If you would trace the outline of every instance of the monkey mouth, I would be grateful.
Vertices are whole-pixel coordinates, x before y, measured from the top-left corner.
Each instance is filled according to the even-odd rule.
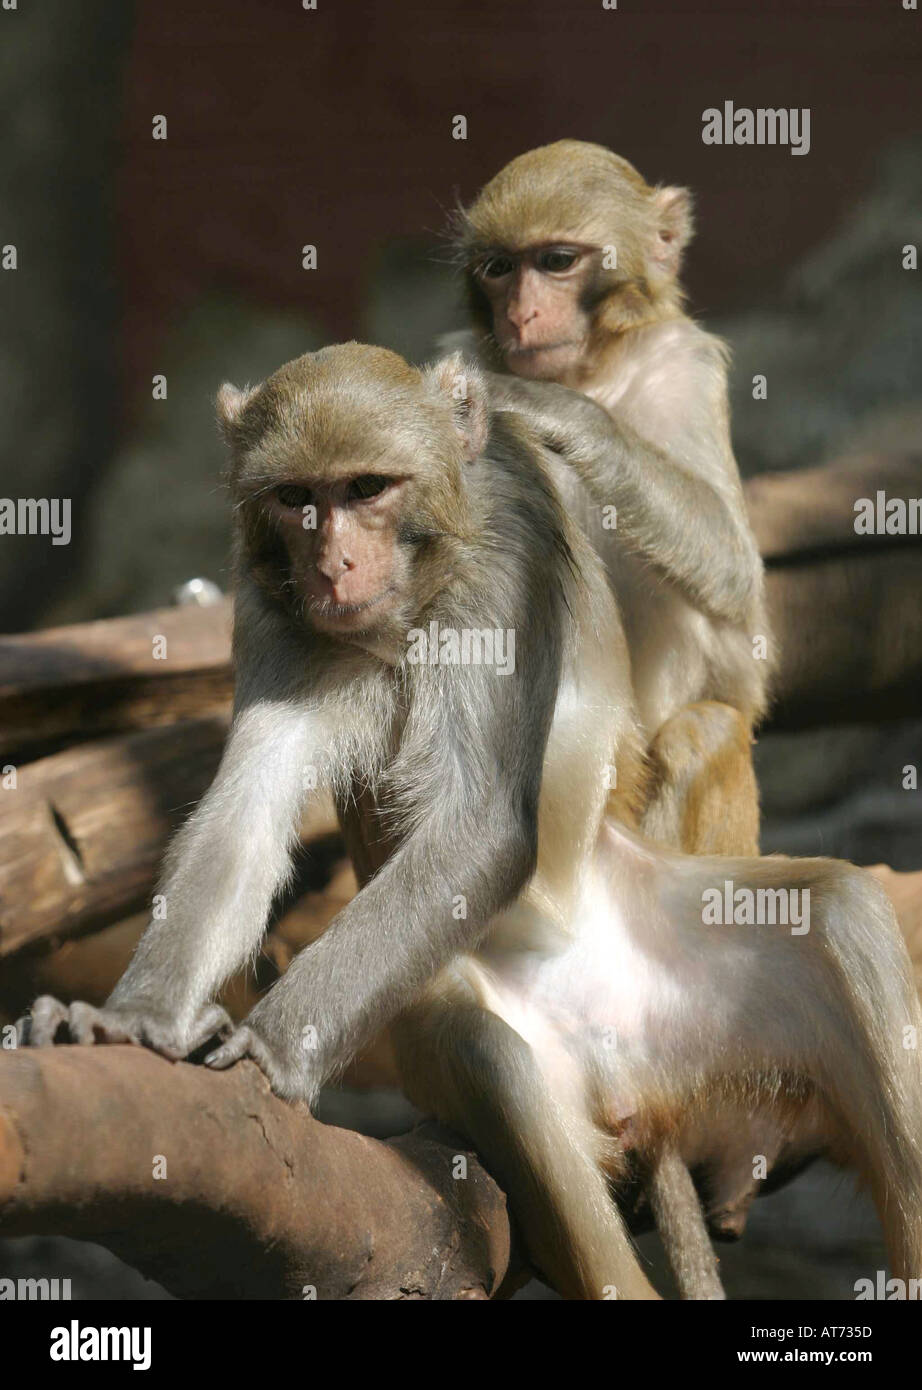
[[[503,349],[507,369],[514,375],[526,379],[568,381],[568,375],[579,362],[583,346],[578,340],[564,340],[555,342],[521,344],[511,343]]]
[[[546,342],[526,344],[511,342],[503,346],[503,352],[508,356],[524,357],[535,356],[545,353],[551,353],[565,349],[579,348],[581,344],[576,340],[562,340],[555,342]]]
[[[383,604],[396,591],[391,587],[387,587],[372,598],[358,603],[342,603],[327,597],[310,598],[307,607],[308,614],[313,621],[333,626],[351,627],[367,613]]]

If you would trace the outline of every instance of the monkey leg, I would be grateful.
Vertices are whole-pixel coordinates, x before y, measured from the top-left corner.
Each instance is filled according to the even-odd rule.
[[[649,749],[650,782],[646,806],[639,827],[647,838],[691,854],[758,855],[759,824],[758,793],[752,760],[751,725],[736,708],[716,701],[703,701],[684,707],[660,728]]]
[[[454,1004],[436,1000],[421,1006],[395,1024],[394,1037],[401,1078],[412,1101],[469,1137],[506,1192],[533,1262],[557,1291],[571,1299],[656,1299],[612,1200],[598,1161],[599,1137],[587,1114],[560,1103],[545,1082],[529,1044],[497,1015],[470,1003]]]
[[[658,1231],[682,1299],[693,1300],[720,1300],[726,1298],[718,1271],[718,1263],[712,1247],[698,1195],[686,1164],[674,1148],[667,1146],[659,1153],[652,1170],[648,1186],[648,1195]]]
[[[691,854],[758,855],[758,793],[752,762],[750,725],[736,708],[719,702],[705,701],[686,706],[661,727],[648,750],[647,782],[638,827],[647,838]],[[715,1160],[709,1185],[711,1198],[705,1215],[681,1157],[667,1154],[653,1174],[648,1194],[663,1243],[683,1299],[724,1297],[708,1233],[721,1240],[741,1238],[757,1186],[751,1175],[749,1162],[739,1166],[724,1154]],[[775,1120],[766,1112],[751,1140],[752,1152],[777,1151],[781,1140]],[[607,813],[618,820],[620,809],[611,796]]]

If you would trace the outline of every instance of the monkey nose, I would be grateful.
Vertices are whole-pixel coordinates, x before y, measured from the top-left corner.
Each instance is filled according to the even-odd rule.
[[[537,309],[521,309],[518,308],[507,311],[507,318],[509,322],[519,336],[526,326],[532,322],[537,316]]]
[[[344,554],[324,556],[317,561],[316,567],[320,575],[333,584],[342,579],[354,566],[350,558]]]

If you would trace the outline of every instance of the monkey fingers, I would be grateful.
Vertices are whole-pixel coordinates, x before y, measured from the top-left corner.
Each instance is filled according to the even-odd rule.
[[[204,1060],[206,1065],[216,1070],[223,1070],[246,1058],[255,1062],[267,1078],[274,1092],[287,1100],[308,1099],[313,1093],[307,1083],[307,1078],[303,1078],[284,1061],[277,1056],[270,1044],[263,1039],[252,1025],[242,1024],[235,1029],[222,1045],[208,1054]]]
[[[17,1046],[45,1046],[53,1044],[58,1030],[68,1019],[68,1007],[51,996],[41,996],[35,1000],[31,1007],[30,1013],[18,1019],[15,1025]]]
[[[142,1024],[141,1042],[166,1056],[172,1056],[174,1060],[186,1057],[195,1052],[213,1037],[227,1038],[234,1029],[233,1021],[222,1006],[212,1003],[200,1007],[191,1026],[182,1033],[181,1040],[176,1039],[176,1028],[170,1024],[160,1025],[156,1019],[147,1019]]]
[[[566,387],[540,382],[523,381],[520,377],[502,377],[497,373],[487,373],[492,409],[510,411],[524,418],[538,434],[556,447],[566,445],[566,410],[555,410],[552,406],[569,406],[571,398],[576,398],[576,393]],[[590,410],[599,408],[590,404]]]
[[[228,1039],[219,1047],[208,1054],[204,1059],[205,1065],[215,1069],[225,1069],[248,1055],[257,1061],[256,1051],[258,1046],[255,1036],[247,1026],[243,1025],[235,1029]]]
[[[594,424],[603,439],[612,434],[612,427],[604,411],[591,401],[566,387],[552,383],[527,381],[516,377],[489,373],[488,378],[491,405],[495,410],[519,414],[549,447],[564,456],[579,452],[581,443],[575,436],[578,420]]]
[[[65,1030],[64,1041],[84,1045],[99,1043],[140,1043],[140,1037],[128,1017],[113,1011],[103,1011],[79,1000],[67,1005],[50,996],[42,996],[32,1004],[30,1014],[20,1019],[16,1024],[18,1044],[26,1046],[39,1047],[54,1045],[58,1041],[61,1030]]]
[[[519,410],[526,412],[534,403],[534,395],[528,391],[530,383],[517,377],[492,372],[484,373],[488,385],[491,408],[504,411]]]
[[[230,1018],[220,1005],[211,1004],[201,1008],[189,1029],[179,1030],[173,1020],[155,1014],[141,1007],[98,1008],[80,1000],[67,1005],[50,996],[42,996],[35,1001],[28,1016],[21,1018],[16,1025],[18,1045],[38,1047],[55,1045],[58,1041],[86,1046],[127,1043],[146,1046],[171,1060],[178,1060],[187,1056],[216,1034],[223,1035],[232,1027]],[[62,1029],[65,1036],[59,1039]]]

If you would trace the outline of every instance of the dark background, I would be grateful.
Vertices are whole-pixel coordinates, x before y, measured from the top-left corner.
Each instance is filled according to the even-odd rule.
[[[211,492],[221,464],[209,401],[224,376],[256,378],[299,350],[352,336],[385,342],[417,359],[457,320],[456,295],[441,236],[448,210],[522,149],[564,136],[601,141],[630,158],[650,181],[686,182],[696,191],[700,231],[687,261],[693,309],[736,336],[733,317],[790,307],[790,284],[806,258],[851,220],[901,149],[904,163],[887,188],[919,191],[919,91],[922,20],[896,0],[844,5],[833,0],[766,0],[725,4],[629,2],[605,11],[600,0],[444,0],[439,4],[319,0],[316,12],[290,0],[21,0],[18,11],[0,11],[0,233],[19,250],[19,270],[0,273],[0,439],[5,493],[73,497],[74,542],[53,548],[45,538],[6,538],[0,552],[0,630],[153,606],[194,570],[222,577],[224,520]],[[811,152],[701,144],[701,112],[728,99],[739,105],[810,107]],[[820,351],[805,440],[788,438],[778,457],[766,445],[768,412],[746,394],[735,399],[742,467],[787,466],[835,444],[816,404],[836,389]],[[891,220],[890,288],[908,289],[895,249],[904,229]],[[168,400],[152,402],[151,377],[168,375]],[[318,247],[318,269],[301,269],[301,246]],[[903,380],[876,383],[891,399],[907,394]],[[152,140],[153,116],[167,116],[168,140]],[[452,139],[452,116],[468,119],[468,140]],[[746,381],[749,362],[738,360],[737,383]]]
[[[898,1],[772,0],[717,4],[546,0],[445,0],[435,5],[319,0],[316,12],[293,0],[23,0],[16,11],[0,10],[0,244],[16,244],[20,268],[0,273],[0,493],[73,498],[73,544],[53,548],[45,537],[0,540],[0,630],[11,631],[156,607],[193,574],[226,584],[227,523],[211,401],[221,380],[256,381],[294,354],[350,336],[381,342],[419,361],[463,316],[442,233],[449,210],[523,149],[565,136],[600,141],[632,160],[649,181],[689,184],[696,193],[699,230],[686,262],[692,309],[732,343],[734,435],[743,473],[818,463],[866,443],[918,443],[922,421],[922,300],[917,273],[901,268],[902,246],[922,243],[922,17]],[[922,723],[764,736],[758,749],[767,848],[920,868],[918,795],[901,790],[900,768],[920,758]],[[723,1265],[736,1296],[849,1297],[854,1278],[883,1264],[874,1219],[844,1181],[817,1172],[759,1204],[743,1247]],[[728,100],[745,107],[810,107],[811,150],[703,146],[701,112]],[[141,1282],[102,1254],[75,1256],[79,1294],[135,1295]],[[21,1260],[48,1275],[50,1255],[41,1242],[17,1242],[0,1264]],[[751,376],[767,374],[768,400],[752,401]],[[318,269],[301,269],[303,245],[317,245]],[[154,374],[167,375],[168,399],[151,399]],[[168,140],[151,139],[155,115],[167,116]],[[468,118],[468,140],[452,139],[453,116]],[[372,1122],[387,1129],[387,1107]]]

